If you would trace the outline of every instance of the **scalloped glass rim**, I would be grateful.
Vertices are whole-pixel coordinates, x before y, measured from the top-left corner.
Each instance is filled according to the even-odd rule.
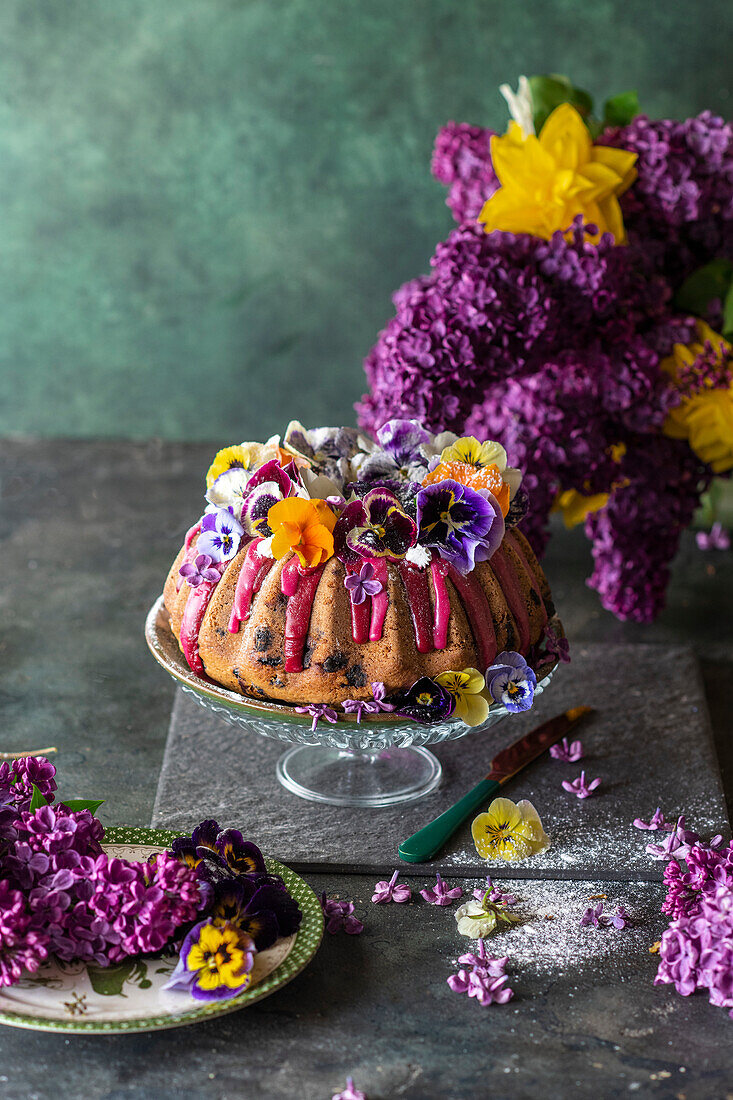
[[[196,1008],[176,1013],[167,1013],[122,1020],[103,1021],[72,1019],[58,1019],[26,1012],[6,1011],[0,1008],[0,1023],[29,1030],[56,1031],[74,1034],[117,1034],[163,1030],[198,1022],[235,1011],[257,1002],[284,986],[299,974],[316,954],[323,937],[325,922],[320,901],[310,886],[289,868],[278,861],[265,857],[268,872],[281,874],[289,891],[301,907],[303,918],[292,948],[280,964],[253,988],[230,1000],[199,1004]],[[103,845],[151,845],[161,848],[167,847],[180,833],[176,831],[129,826],[106,827]],[[0,1006],[2,1002],[2,992],[0,988]]]
[[[161,595],[152,606],[146,618],[145,636],[149,649],[156,660],[187,693],[195,696],[198,702],[233,724],[244,726],[249,723],[265,735],[302,744],[329,744],[334,747],[383,748],[393,743],[423,744],[457,738],[471,732],[485,730],[511,713],[502,704],[492,704],[487,721],[481,727],[470,727],[455,716],[433,724],[423,725],[400,716],[383,712],[372,715],[364,715],[360,724],[353,718],[339,712],[339,721],[334,725],[322,724],[308,737],[312,723],[311,716],[301,714],[288,704],[259,700],[237,693],[192,672],[188,665],[170,628],[168,613]],[[538,683],[534,694],[540,695],[550,682],[557,668],[557,661]],[[288,736],[288,731],[279,726],[277,733],[272,718],[285,725],[300,727],[298,732]],[[358,737],[343,740],[337,735],[338,730]],[[398,735],[394,742],[389,739],[390,728]],[[408,740],[403,731],[413,734]],[[363,741],[361,746],[354,742]]]

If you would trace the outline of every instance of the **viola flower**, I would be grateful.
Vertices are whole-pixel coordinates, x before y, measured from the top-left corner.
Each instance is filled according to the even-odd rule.
[[[343,701],[341,705],[345,713],[350,714],[356,714],[357,725],[361,723],[362,713],[370,714],[380,712],[380,707],[377,703],[364,700],[357,700],[349,699]]]
[[[426,676],[416,681],[409,690],[388,697],[386,701],[397,715],[409,718],[415,721],[427,724],[443,720],[452,714],[455,703],[453,696],[447,690],[430,678]]]
[[[251,471],[264,460],[264,454],[268,445],[263,445],[259,443],[245,443],[226,447],[218,452],[207,472],[206,479],[207,490],[211,488],[221,475],[231,470]]]
[[[406,884],[398,884],[397,879],[399,871],[395,870],[389,882],[385,881],[378,881],[375,886],[375,891],[371,899],[373,903],[380,904],[385,904],[391,901],[400,904],[409,902],[411,898],[411,892],[410,887]]]
[[[526,711],[532,707],[537,680],[536,675],[522,655],[514,651],[503,651],[497,657],[486,673],[486,685],[489,693],[495,701],[504,705],[508,711],[515,713]]]
[[[283,442],[283,449],[293,455],[299,468],[299,476],[309,496],[326,497],[332,493],[321,491],[326,479],[336,486],[339,496],[346,485],[355,475],[350,461],[359,451],[360,434],[356,429],[345,427],[329,427],[306,429],[299,421],[291,421],[286,430]],[[324,483],[319,484],[317,493],[314,482],[323,476]]]
[[[530,802],[523,800],[516,804],[503,796],[493,800],[486,811],[475,818],[470,829],[478,854],[485,859],[500,859],[510,862],[517,862],[544,851],[549,847],[550,841],[542,826],[538,813]]]
[[[372,682],[371,686],[374,701],[380,711],[389,712],[394,711],[394,705],[385,700],[386,690],[383,682]]]
[[[473,476],[469,475],[469,480],[464,482],[460,476],[455,479],[476,489],[487,488],[499,499],[505,516],[509,501],[514,499],[520,487],[522,478],[521,471],[508,465],[506,449],[499,443],[492,441],[481,443],[473,435],[455,440],[441,452],[439,462],[432,466],[431,477],[437,466],[456,463],[474,470]],[[486,481],[476,475],[477,471],[492,471],[492,481]]]
[[[251,981],[251,972],[254,962],[255,948],[252,939],[231,924],[218,926],[208,921],[201,921],[193,927],[184,940],[175,970],[163,988],[167,990],[183,990],[200,1000],[218,1000],[231,998],[246,990]]]
[[[507,906],[498,900],[492,900],[493,889],[488,889],[483,894],[480,900],[469,900],[458,908],[454,914],[459,934],[463,935],[472,939],[477,939],[490,934],[502,924],[510,925],[519,921],[521,917],[510,912]]]
[[[706,532],[700,531],[696,533],[696,542],[699,549],[704,551],[717,550],[726,550],[730,549],[731,543],[730,536],[728,532],[724,530],[721,523],[715,522],[712,526],[710,532]]]
[[[214,508],[207,511],[202,520],[200,533],[197,540],[197,549],[200,555],[208,555],[214,563],[230,561],[238,551],[244,531],[243,527],[233,514],[228,509]]]
[[[332,1100],[368,1100],[366,1094],[354,1086],[354,1082],[352,1077],[347,1077],[345,1089],[337,1093],[332,1095]]]
[[[219,581],[220,577],[219,571],[212,567],[212,557],[207,554],[198,554],[193,563],[184,563],[179,569],[180,576],[192,587],[197,587],[205,581],[215,583]]]
[[[597,777],[586,784],[585,771],[582,771],[580,776],[571,782],[564,780],[562,782],[562,787],[569,793],[575,794],[577,798],[582,800],[591,796],[601,783],[601,778]]]
[[[383,584],[378,580],[373,579],[374,568],[370,562],[365,561],[358,574],[346,574],[343,582],[349,593],[352,604],[357,605],[363,603],[367,597],[375,596],[383,590]]]
[[[459,572],[466,574],[473,569],[477,561],[488,560],[500,544],[504,534],[504,522],[500,507],[496,501],[454,480],[447,479],[424,487],[417,493],[417,520],[419,531],[418,539],[420,544],[435,548],[442,558],[452,564]]]
[[[485,722],[489,712],[489,704],[486,697],[484,678],[476,668],[468,668],[460,672],[444,672],[435,677],[435,681],[449,692],[454,700],[454,715],[471,727],[480,726]]]
[[[364,929],[364,925],[354,914],[354,903],[326,898],[325,891],[321,897],[321,904],[326,920],[326,930],[331,934],[335,934],[341,930],[350,935],[360,935]]]
[[[662,830],[667,831],[674,829],[674,823],[666,821],[665,817],[660,807],[657,807],[649,822],[646,822],[642,819],[638,817],[634,819],[633,824],[637,829],[652,831]]]
[[[428,456],[425,449],[433,439],[417,420],[392,419],[380,427],[376,434],[378,446],[364,457],[356,455],[353,464],[360,481],[368,482],[384,478],[394,478],[411,481],[420,481],[427,471]]]
[[[555,759],[566,763],[580,761],[584,756],[584,752],[581,740],[568,741],[567,737],[563,737],[561,741],[551,746],[549,750],[550,756]]]
[[[354,501],[344,509],[338,523],[344,521],[350,526],[345,533],[345,543],[347,548],[358,556],[368,558],[385,557],[390,560],[398,560],[403,558],[416,539],[417,530],[415,522],[406,512],[397,497],[391,491],[381,488],[373,488],[359,501]]]
[[[319,721],[324,720],[332,724],[338,723],[338,715],[336,711],[324,704],[310,704],[310,705],[295,708],[296,712],[304,714],[306,713],[311,715],[313,719],[311,729],[315,732]]]
[[[221,881],[215,884],[213,898],[210,907],[211,920],[218,926],[230,924],[251,937],[256,949],[262,951],[270,947],[280,938],[292,935],[299,928],[302,916],[300,908],[285,888],[266,882],[260,885],[259,876],[247,876],[241,875],[236,878]]]
[[[305,569],[315,567],[330,558],[334,551],[333,531],[336,520],[334,514],[324,501],[317,502],[293,497],[278,501],[267,512],[267,522],[273,534],[272,545],[272,554],[277,560],[283,557],[292,549]]]
[[[441,877],[440,873],[436,873],[436,885],[432,889],[428,888],[419,891],[424,900],[430,904],[441,906],[449,906],[455,899],[460,898],[463,894],[463,889],[459,886],[449,889]]]
[[[233,467],[218,476],[207,491],[205,497],[208,503],[216,507],[228,509],[240,522],[245,501],[250,492],[249,483],[251,471],[241,468]]]
[[[485,203],[479,217],[487,233],[498,230],[514,233],[529,233],[549,241],[556,230],[566,232],[577,215],[589,226],[588,237],[595,242],[606,232],[613,234],[616,244],[625,244],[626,236],[618,197],[628,189],[636,178],[636,153],[593,144],[589,131],[580,114],[571,104],[564,103],[553,110],[537,136],[524,133],[518,123],[511,121],[506,135],[491,137],[491,161],[500,186]],[[596,232],[589,231],[591,225],[598,227]]]

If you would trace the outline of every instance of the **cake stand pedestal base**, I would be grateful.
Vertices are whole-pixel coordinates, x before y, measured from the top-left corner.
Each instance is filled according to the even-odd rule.
[[[300,746],[287,751],[277,762],[277,775],[280,782],[287,790],[307,800],[344,806],[363,807],[381,807],[418,799],[434,790],[440,783],[442,771],[440,761],[424,747],[392,748],[371,752],[363,752],[316,746]]]

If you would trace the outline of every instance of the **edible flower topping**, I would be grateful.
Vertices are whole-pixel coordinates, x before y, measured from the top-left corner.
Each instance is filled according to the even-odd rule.
[[[336,521],[334,514],[324,501],[304,500],[296,496],[279,501],[270,508],[267,514],[267,523],[273,534],[271,551],[274,558],[281,559],[291,550],[297,555],[302,567],[311,568],[320,564],[332,556],[334,549],[333,531]]]
[[[185,989],[197,1000],[218,1000],[232,998],[245,990],[250,984],[255,952],[253,939],[229,923],[219,927],[208,921],[202,921],[195,925],[185,937],[177,965],[164,989]]]
[[[245,501],[250,492],[249,485],[251,472],[240,467],[233,467],[219,475],[207,490],[205,497],[208,502],[217,507],[229,509],[236,518],[240,520]]]
[[[324,704],[311,704],[309,705],[295,708],[296,712],[311,715],[313,719],[311,729],[315,731],[320,720],[324,720],[332,724],[337,723],[338,719],[337,712],[333,709]]]
[[[471,828],[474,843],[480,856],[485,859],[499,859],[509,862],[517,862],[544,851],[549,847],[550,841],[542,826],[538,813],[530,802],[523,800],[516,804],[503,796],[493,800],[486,811],[475,818]],[[491,891],[487,890],[486,897],[490,896]]]
[[[446,481],[454,481],[469,488],[490,493],[499,505],[503,517],[507,515],[510,503],[510,487],[504,481],[496,464],[479,468],[459,461],[441,462],[423,479],[423,486],[436,484]]]
[[[379,580],[373,579],[374,569],[371,563],[367,561],[361,567],[359,573],[347,573],[344,579],[344,584],[349,593],[352,604],[357,605],[363,603],[368,596],[373,596],[382,591],[383,585]]]
[[[432,888],[421,889],[420,893],[424,900],[430,904],[436,905],[442,907],[451,905],[453,901],[459,898],[463,895],[463,889],[459,886],[450,889],[443,880],[440,874],[436,872],[436,885]]]
[[[504,534],[504,521],[500,507],[495,500],[453,480],[443,480],[422,488],[417,495],[417,516],[420,543],[435,548],[441,557],[453,565],[459,572],[466,574],[474,568],[476,561],[488,560],[500,544]]]
[[[443,687],[427,676],[423,676],[406,691],[390,696],[385,701],[390,704],[395,714],[426,724],[439,721],[446,718],[452,714],[455,703],[454,697]]]
[[[241,524],[229,510],[224,508],[213,507],[207,510],[202,520],[200,533],[197,540],[197,549],[200,554],[208,555],[212,562],[218,563],[227,561],[234,557],[238,551],[244,531]]]
[[[353,501],[343,512],[339,522],[344,521],[348,528],[345,538],[346,548],[360,557],[385,557],[392,560],[402,559],[416,540],[417,529],[414,520],[406,513],[397,497],[386,488],[373,488],[359,501]]]
[[[193,563],[184,563],[179,569],[180,576],[192,587],[197,587],[205,581],[216,583],[220,578],[220,574],[218,570],[212,567],[212,558],[207,554],[198,554]]]
[[[564,780],[562,782],[562,787],[569,793],[575,794],[577,798],[582,800],[591,796],[601,783],[601,778],[597,777],[586,784],[585,771],[582,771],[580,776],[571,782]]]
[[[485,722],[489,711],[489,705],[485,692],[485,679],[476,668],[468,668],[460,672],[444,672],[435,677],[436,682],[446,689],[453,697],[455,702],[454,709],[455,716],[462,719],[469,726],[478,726]]]
[[[356,714],[356,721],[358,725],[361,722],[362,714],[367,714],[378,713],[381,708],[377,703],[364,700],[347,699],[342,701],[342,707],[345,713],[350,714]]]
[[[217,453],[207,472],[206,479],[207,489],[211,489],[214,483],[221,474],[231,470],[239,470],[250,471],[265,460],[264,453],[268,449],[268,444],[263,445],[259,443],[241,443],[243,444],[225,447]]]
[[[389,881],[379,881],[375,884],[374,893],[371,899],[374,904],[385,904],[392,901],[399,904],[403,904],[411,901],[411,892],[410,887],[406,884],[397,884],[398,872],[396,869]]]
[[[486,672],[486,685],[492,698],[505,706],[508,711],[515,713],[528,710],[532,706],[537,679],[533,670],[527,663],[522,655],[514,651],[502,651]]]
[[[394,478],[419,482],[427,471],[428,458],[425,447],[430,444],[432,438],[417,420],[393,419],[382,426],[377,432],[378,447],[364,457],[358,456],[354,464],[357,469],[359,480],[366,482],[384,478]]]
[[[518,124],[512,120],[505,135],[491,137],[491,162],[500,186],[485,203],[479,218],[488,233],[497,230],[513,233],[528,233],[549,240],[557,229],[566,234],[576,216],[581,215],[588,228],[585,234],[595,243],[605,231],[612,233],[617,244],[625,243],[626,236],[618,197],[630,187],[636,177],[636,153],[594,144],[578,110],[564,102],[551,113],[538,136],[526,135]]]

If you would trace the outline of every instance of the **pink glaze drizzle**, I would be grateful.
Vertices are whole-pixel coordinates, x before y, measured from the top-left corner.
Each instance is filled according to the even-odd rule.
[[[196,548],[192,546],[194,540],[200,532],[201,528],[201,522],[200,520],[187,531],[184,541],[184,552],[181,564],[191,564],[196,556]],[[176,583],[176,592],[179,592],[184,579],[179,573]]]
[[[486,595],[473,571],[464,577],[452,565],[448,565],[447,572],[463,603],[476,644],[482,673],[492,664],[497,652],[497,645],[491,612]]]
[[[199,651],[198,641],[203,618],[218,581],[204,581],[196,587],[190,589],[186,602],[181,623],[180,634],[180,645],[189,666],[197,675],[205,675],[205,670]],[[213,566],[222,575],[228,563],[224,562]]]
[[[518,647],[521,652],[526,654],[529,650],[530,640],[529,618],[524,599],[518,585],[516,573],[505,556],[504,551],[500,547],[492,556],[489,563],[502,589],[511,613],[515,621],[519,636]]]
[[[352,631],[352,636],[355,643],[360,644],[366,643],[369,639],[369,630],[371,610],[371,598],[367,597],[359,604],[354,604],[350,598]],[[347,575],[359,573],[359,567],[351,567],[345,566]]]
[[[369,632],[369,639],[373,641],[381,639],[382,635],[384,622],[389,604],[388,589],[388,569],[386,561],[381,558],[369,559],[373,567],[373,579],[379,581],[382,585],[381,591],[371,599],[371,618]]]
[[[435,595],[435,602],[433,632],[433,644],[435,649],[440,650],[445,649],[447,645],[448,626],[450,614],[450,601],[445,580],[447,573],[447,566],[443,561],[433,560],[430,567]]]
[[[508,545],[512,548],[519,559],[521,565],[528,578],[533,589],[538,597],[543,621],[542,626],[546,625],[548,621],[548,615],[545,603],[539,584],[531,567],[517,540],[513,536],[509,531],[504,537],[509,540]]]
[[[430,599],[430,593],[427,572],[411,565],[404,560],[399,566],[399,570],[404,586],[413,623],[417,652],[422,653],[432,652],[433,647],[432,615]]]
[[[237,633],[241,623],[248,619],[253,595],[257,593],[274,563],[274,559],[260,556],[257,550],[262,538],[255,538],[249,544],[238,577],[228,629],[230,633]]]
[[[310,569],[303,569],[295,558],[286,564],[281,575],[281,590],[288,596],[284,640],[284,672],[298,672],[303,670],[303,655],[315,594],[325,567],[325,563]]]

